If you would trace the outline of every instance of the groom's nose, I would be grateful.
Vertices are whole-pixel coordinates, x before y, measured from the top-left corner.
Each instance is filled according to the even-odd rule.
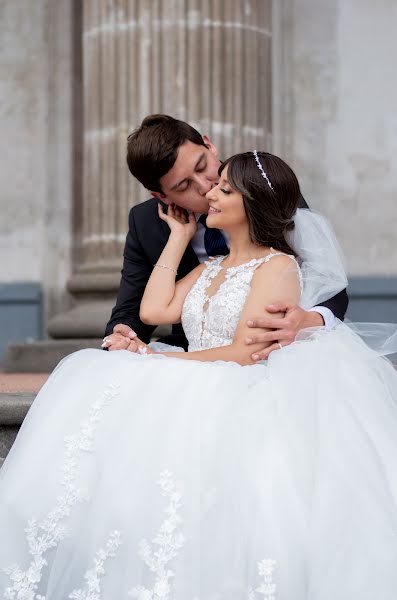
[[[197,185],[197,189],[200,195],[204,196],[211,190],[213,186],[212,182],[207,179],[203,177],[198,180]]]
[[[199,180],[198,186],[198,190],[201,195],[204,196],[209,192],[215,187],[217,186],[218,182],[218,180],[214,181],[207,178],[203,178]]]
[[[214,186],[215,188],[217,184],[215,182],[211,187],[210,189],[205,195],[207,199],[208,200],[215,199],[215,196],[213,192]]]

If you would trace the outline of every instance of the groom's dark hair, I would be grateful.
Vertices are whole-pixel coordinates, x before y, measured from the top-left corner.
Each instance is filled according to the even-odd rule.
[[[154,114],[144,118],[140,126],[127,137],[127,164],[132,175],[147,189],[151,191],[162,192],[159,180],[164,175],[172,168],[175,163],[180,146],[188,140],[198,145],[206,145],[199,132],[186,122],[174,118],[168,115]]]

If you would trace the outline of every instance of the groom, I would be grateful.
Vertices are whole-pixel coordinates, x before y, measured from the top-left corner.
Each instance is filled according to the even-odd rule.
[[[158,201],[166,205],[174,204],[200,215],[197,232],[186,250],[178,270],[177,279],[181,279],[210,255],[224,254],[228,252],[226,239],[219,230],[206,229],[205,216],[209,209],[205,195],[218,181],[218,171],[220,164],[217,150],[208,137],[201,134],[187,123],[165,115],[150,115],[144,119],[140,127],[128,136],[127,161],[130,172],[152,193],[152,198],[132,208],[129,215],[129,229],[126,240],[121,281],[116,304],[106,328],[106,335],[103,347],[112,350],[125,349],[135,352],[138,347],[133,339],[137,336],[147,344],[155,327],[143,324],[139,317],[139,309],[144,290],[154,265],[157,261],[167,241],[169,234],[168,225],[158,217]],[[246,339],[247,344],[262,342],[271,344],[256,359],[265,359],[274,350],[291,343],[301,328],[318,326],[332,326],[336,317],[343,320],[348,304],[346,290],[308,312],[295,305],[276,305],[264,307],[269,312],[285,314],[276,322],[268,318],[255,318],[247,323],[252,327],[264,328],[263,333]],[[175,345],[188,346],[181,325],[173,325],[172,335],[160,340]],[[308,207],[302,197],[301,207]]]

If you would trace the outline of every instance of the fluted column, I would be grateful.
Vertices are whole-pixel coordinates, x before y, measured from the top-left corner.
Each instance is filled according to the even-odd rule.
[[[75,208],[74,254],[75,270],[68,286],[77,301],[73,311],[55,318],[48,329],[54,337],[93,337],[103,333],[117,289],[130,207],[149,196],[129,174],[125,159],[127,133],[139,125],[145,115],[157,112],[166,113],[189,122],[208,135],[218,147],[222,158],[239,151],[270,148],[271,141],[271,0],[83,0],[83,105],[84,109],[82,198]]]

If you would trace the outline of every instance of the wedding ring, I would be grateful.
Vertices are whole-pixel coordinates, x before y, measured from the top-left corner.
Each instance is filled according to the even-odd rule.
[[[282,347],[281,343],[278,342],[277,345],[278,345],[281,350],[282,348]]]

